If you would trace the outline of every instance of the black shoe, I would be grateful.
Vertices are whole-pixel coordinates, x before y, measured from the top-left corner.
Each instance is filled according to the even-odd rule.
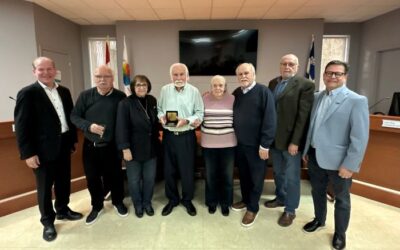
[[[184,203],[183,204],[186,209],[188,214],[192,216],[195,216],[197,214],[196,209],[192,203],[193,202],[189,201]]]
[[[146,213],[148,216],[153,216],[154,214],[154,210],[152,206],[150,205],[147,206],[146,205],[144,209]]]
[[[320,223],[315,217],[314,220],[308,223],[303,227],[303,231],[307,232],[308,233],[315,232],[313,231],[319,230],[323,228],[324,228],[325,224]]]
[[[229,207],[227,206],[221,206],[221,212],[223,216],[228,216],[229,214]]]
[[[68,208],[67,212],[63,213],[57,213],[56,218],[58,220],[71,220],[69,221],[79,220],[83,218],[83,215],[80,213],[73,211],[72,210]]]
[[[122,203],[116,205],[114,205],[114,208],[117,213],[120,217],[124,217],[128,216],[128,210],[126,206]]]
[[[346,236],[344,235],[339,234],[335,232],[333,238],[332,242],[332,246],[334,249],[341,250],[345,248],[346,246]]]
[[[135,214],[138,218],[142,218],[144,214],[144,212],[142,207],[135,207]]]
[[[211,214],[214,214],[215,213],[217,208],[215,207],[217,206],[209,206],[208,208],[208,212]]]
[[[103,208],[102,207],[99,211],[93,208],[91,212],[89,214],[86,219],[86,225],[90,225],[96,222],[98,218],[101,214],[103,212]]]
[[[163,209],[162,212],[162,216],[166,216],[168,215],[172,212],[173,208],[177,206],[178,205],[171,203],[173,202],[169,202]]]
[[[54,225],[49,225],[51,226],[44,226],[43,233],[43,238],[44,240],[49,242],[55,240],[57,236],[57,233],[55,228]]]

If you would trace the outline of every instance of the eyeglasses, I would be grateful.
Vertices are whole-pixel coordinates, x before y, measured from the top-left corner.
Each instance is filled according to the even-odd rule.
[[[112,77],[112,75],[95,75],[95,78],[100,79],[111,79]]]
[[[141,88],[139,87],[147,88],[148,87],[146,83],[136,83],[135,86],[135,88]]]
[[[298,65],[295,63],[289,62],[291,63],[280,63],[280,65],[284,67],[288,67],[292,68]]]
[[[329,77],[333,77],[334,76],[338,78],[339,77],[341,77],[345,75],[347,73],[339,72],[326,71],[324,74]]]

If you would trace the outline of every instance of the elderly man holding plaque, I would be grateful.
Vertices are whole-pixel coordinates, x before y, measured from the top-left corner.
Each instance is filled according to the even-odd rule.
[[[163,127],[164,172],[165,180],[165,192],[168,199],[168,204],[162,209],[162,215],[166,216],[170,214],[175,206],[181,202],[186,209],[189,215],[196,216],[196,209],[192,203],[194,192],[194,163],[196,140],[194,124],[197,124],[203,120],[204,107],[201,95],[197,88],[187,82],[189,79],[189,73],[186,65],[181,63],[173,63],[170,68],[170,74],[172,82],[164,86],[161,90],[158,105],[158,117]],[[182,186],[182,195],[180,196],[177,185],[177,178],[180,177]]]

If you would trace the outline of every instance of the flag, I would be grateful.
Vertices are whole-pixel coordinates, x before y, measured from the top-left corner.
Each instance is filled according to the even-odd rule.
[[[105,63],[107,66],[110,62],[110,58],[109,43],[109,38],[107,35],[107,39],[105,45],[106,49],[105,47]]]
[[[310,48],[309,56],[307,64],[306,74],[305,77],[314,82],[315,80],[315,65],[314,48],[314,35],[312,35],[312,40]]]
[[[125,88],[125,92],[128,97],[131,93],[130,86],[130,68],[128,60],[127,48],[126,45],[125,36],[124,34],[123,55],[123,61],[122,65],[123,77],[123,81]]]

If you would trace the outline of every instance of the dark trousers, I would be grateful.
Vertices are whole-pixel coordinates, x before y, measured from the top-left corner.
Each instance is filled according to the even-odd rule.
[[[70,193],[71,179],[71,150],[68,135],[64,134],[62,136],[62,146],[58,157],[54,161],[41,162],[38,168],[33,170],[36,178],[38,204],[41,215],[41,223],[45,226],[54,225],[55,215],[52,202],[52,188],[54,183],[55,202],[54,206],[57,213],[62,213],[68,211],[68,206]]]
[[[191,130],[185,133],[177,135],[164,129],[163,138],[164,162],[165,192],[166,196],[173,204],[178,205],[180,200],[184,203],[189,202],[193,199],[194,193],[194,162],[196,141],[195,132]],[[177,182],[179,176],[181,180],[182,190],[182,199],[180,199]]]
[[[232,204],[233,198],[233,172],[235,147],[230,147],[228,148],[203,148],[203,154],[205,162],[206,174],[206,188],[205,192],[206,204],[208,206],[215,206],[219,205],[228,207]]]
[[[141,208],[151,206],[151,200],[152,200],[155,181],[156,171],[157,158],[155,157],[145,161],[137,161],[133,160],[126,163],[126,170],[128,182],[128,187],[131,198],[135,208]]]
[[[93,143],[85,139],[83,147],[83,163],[89,192],[91,196],[91,204],[95,210],[99,210],[103,208],[104,194],[104,183],[108,183],[110,185],[112,201],[113,205],[121,204],[124,197],[124,187],[121,163],[121,160],[119,159],[115,143],[111,142],[107,146],[101,147],[94,147]]]
[[[259,156],[259,146],[247,146],[238,144],[236,151],[236,165],[238,166],[242,198],[242,200],[247,206],[247,210],[252,212],[257,213],[259,209],[259,203],[260,197],[263,191],[265,172],[266,165],[266,161],[261,159]]]
[[[309,158],[308,165],[308,171],[312,188],[312,195],[314,206],[314,211],[316,219],[323,224],[325,224],[327,211],[327,199],[326,195],[328,180],[332,183],[335,195],[335,210],[334,214],[335,226],[335,232],[344,236],[349,224],[351,206],[350,195],[349,191],[352,183],[352,178],[346,179],[342,178],[338,175],[338,171],[322,169],[317,162],[315,154],[315,149],[311,148],[308,153]]]

